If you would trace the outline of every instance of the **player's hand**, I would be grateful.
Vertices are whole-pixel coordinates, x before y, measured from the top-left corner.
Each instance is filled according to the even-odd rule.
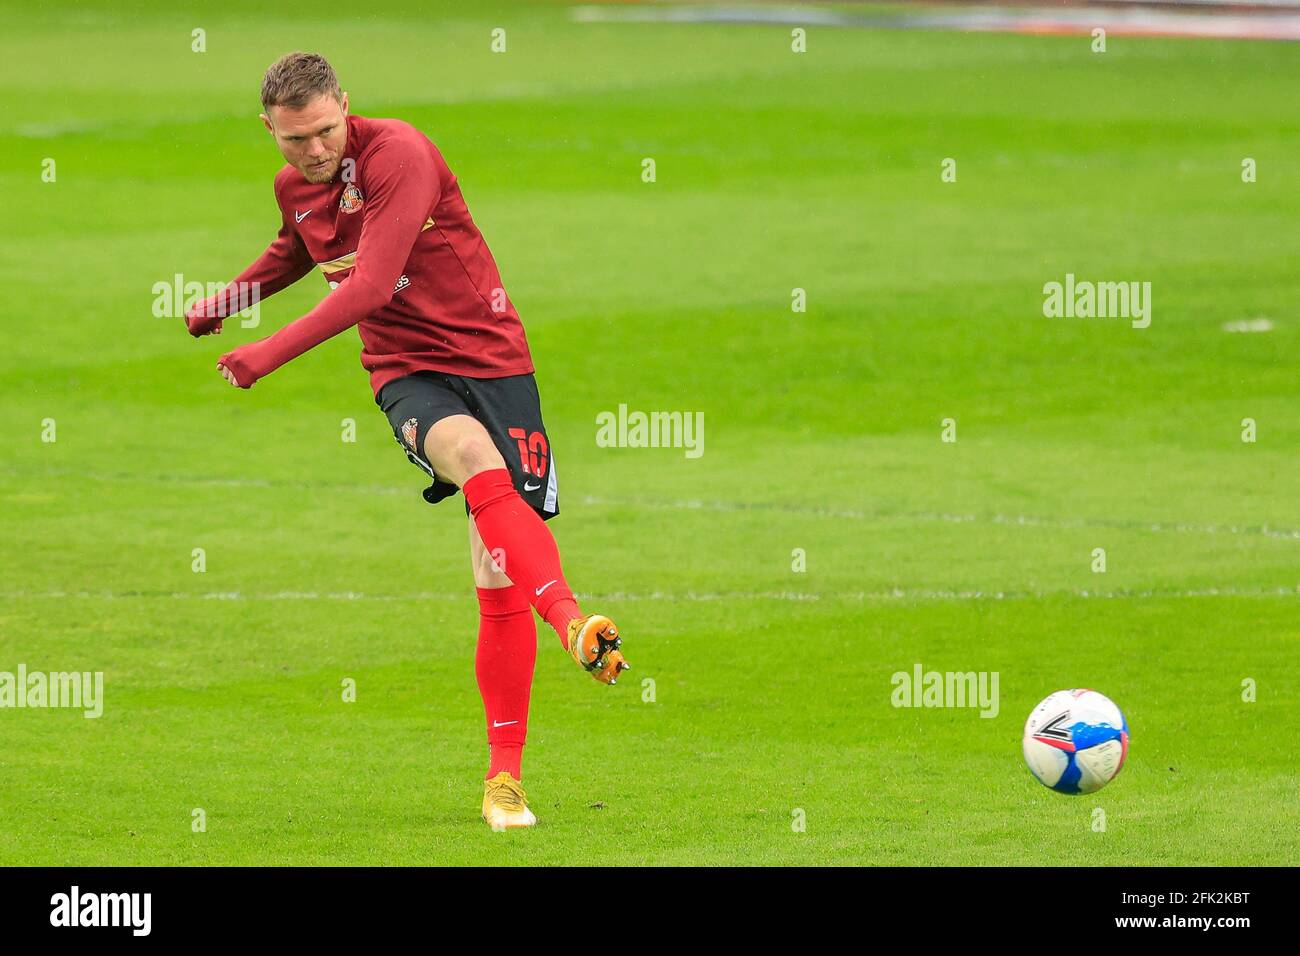
[[[231,385],[237,387],[241,387],[234,373],[222,363],[218,361],[216,368]],[[218,328],[217,333],[221,330]]]
[[[264,339],[256,342],[245,344],[219,357],[216,368],[230,384],[236,387],[245,389],[249,388],[264,375],[269,373],[275,366],[268,356],[270,339]]]
[[[219,317],[218,302],[222,295],[218,294],[194,304],[185,314],[185,319],[189,333],[196,337],[211,334],[221,334],[223,317]]]

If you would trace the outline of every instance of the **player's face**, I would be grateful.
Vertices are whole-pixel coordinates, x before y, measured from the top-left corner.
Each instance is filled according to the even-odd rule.
[[[322,94],[301,108],[273,106],[261,117],[267,129],[272,133],[285,160],[299,170],[310,183],[325,183],[331,181],[338,172],[347,142],[347,94],[343,93],[341,102],[328,94]]]

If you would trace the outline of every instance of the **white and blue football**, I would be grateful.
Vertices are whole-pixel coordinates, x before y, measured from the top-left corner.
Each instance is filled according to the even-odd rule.
[[[1023,737],[1023,753],[1030,770],[1040,782],[1057,792],[1074,795],[1091,793],[1101,789],[1119,773],[1127,755],[1129,740],[1128,726],[1122,712],[1108,697],[1089,689],[1057,691],[1043,700],[1031,713],[1025,725]]]

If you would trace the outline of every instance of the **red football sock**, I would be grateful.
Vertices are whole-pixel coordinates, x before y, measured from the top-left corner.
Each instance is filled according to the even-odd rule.
[[[559,553],[555,540],[539,515],[523,500],[514,487],[507,469],[502,468],[480,472],[466,481],[462,488],[481,539],[507,577],[518,587],[536,610],[556,631],[567,649],[567,623],[582,615],[561,570]]]
[[[529,700],[537,650],[537,633],[530,605],[519,585],[494,589],[477,588],[480,609],[480,623],[475,663],[477,681],[484,704],[490,753],[490,764],[485,780],[504,770],[521,780],[521,756],[526,737]]]

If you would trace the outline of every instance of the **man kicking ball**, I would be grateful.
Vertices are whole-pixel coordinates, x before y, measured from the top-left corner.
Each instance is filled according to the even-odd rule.
[[[314,309],[268,337],[221,355],[216,368],[235,387],[246,388],[330,337],[357,325],[362,345],[361,361],[400,446],[433,482],[422,494],[431,505],[462,490],[469,516],[470,551],[480,610],[475,672],[485,708],[490,755],[481,813],[494,830],[535,825],[519,780],[538,638],[532,608],[554,629],[571,657],[597,680],[612,685],[626,664],[616,624],[605,615],[583,615],[562,573],[557,545],[543,521],[559,513],[556,472],[523,327],[502,286],[497,266],[442,155],[426,136],[407,122],[351,116],[333,69],[319,54],[291,53],[274,63],[263,77],[261,118],[287,162],[273,182],[283,225],[266,251],[220,292],[188,310],[185,322],[194,337],[221,332],[223,319],[251,305],[246,289],[272,296],[319,266],[331,290]]]

